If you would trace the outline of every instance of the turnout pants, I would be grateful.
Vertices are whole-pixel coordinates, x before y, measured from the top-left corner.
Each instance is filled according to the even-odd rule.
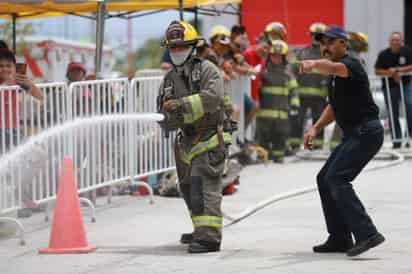
[[[380,149],[383,142],[383,129],[379,120],[373,120],[348,130],[344,130],[344,135],[343,142],[337,146],[317,176],[317,183],[327,228],[330,235],[339,238],[344,238],[353,233],[356,241],[362,241],[377,233],[377,230],[371,219],[367,213],[362,203],[356,194],[351,183]]]
[[[316,96],[300,95],[300,101],[301,105],[300,112],[300,123],[299,128],[302,130],[304,126],[305,121],[305,117],[307,109],[310,108],[312,112],[312,116],[313,122],[314,123],[319,119],[323,111],[326,106],[326,102],[325,97],[321,96]],[[315,148],[321,148],[323,145],[323,138],[324,134],[322,130],[313,141]]]
[[[195,241],[202,241],[220,244],[222,237],[222,224],[223,222],[221,209],[222,195],[222,182],[221,178],[227,153],[220,148],[216,148],[209,150],[194,157],[190,164],[182,160],[181,153],[182,147],[176,140],[175,147],[175,154],[178,177],[179,177],[180,189],[191,217],[194,229],[193,236]]]
[[[289,135],[290,129],[290,124],[288,119],[279,119],[261,118],[257,118],[258,139],[259,145],[266,149],[269,153],[271,159],[276,159],[284,156],[287,148],[287,143]]]

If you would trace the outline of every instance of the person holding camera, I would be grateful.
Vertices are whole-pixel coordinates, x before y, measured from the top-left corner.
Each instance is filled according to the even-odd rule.
[[[25,64],[17,64],[14,53],[7,48],[0,48],[0,86],[12,86],[16,85],[20,86],[23,91],[37,99],[41,100],[44,97],[41,91],[27,76],[25,70]],[[3,144],[3,138],[5,138],[6,147],[2,148],[0,153],[5,153],[10,148],[11,144],[17,145],[17,103],[17,90],[2,90],[0,102],[0,128],[5,130],[0,130],[0,144]]]

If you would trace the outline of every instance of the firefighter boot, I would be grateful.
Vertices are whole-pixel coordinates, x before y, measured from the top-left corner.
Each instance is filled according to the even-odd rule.
[[[215,243],[203,241],[192,241],[189,246],[188,251],[190,253],[201,253],[216,252],[220,251],[220,243]]]
[[[181,235],[180,242],[183,244],[190,244],[193,240],[193,233],[185,233]]]

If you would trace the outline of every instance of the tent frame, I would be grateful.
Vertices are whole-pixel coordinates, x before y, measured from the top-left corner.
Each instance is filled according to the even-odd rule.
[[[163,12],[170,10],[171,9],[163,9],[146,12],[138,11],[133,11],[114,13],[107,13],[105,0],[97,0],[97,12],[95,16],[82,14],[73,12],[64,12],[64,14],[80,17],[96,21],[96,43],[95,66],[95,74],[98,78],[101,73],[102,55],[104,38],[105,20],[113,18],[119,18],[128,20]],[[214,16],[218,16],[223,14],[228,15],[240,16],[241,12],[241,5],[239,9],[234,4],[225,4],[223,8],[220,10],[215,6],[212,8],[205,8],[197,6],[190,8],[183,8],[183,0],[179,0],[179,8],[178,8],[180,20],[184,20],[184,12],[191,12],[195,14],[194,22],[196,29],[198,26],[198,15]],[[28,17],[35,15],[42,15],[41,11],[36,13],[28,14],[24,16],[17,16],[17,14],[12,14],[12,29],[13,33],[12,40],[12,47],[15,52],[17,46],[16,33],[16,27],[17,19]],[[49,10],[44,12],[49,12],[53,10]]]

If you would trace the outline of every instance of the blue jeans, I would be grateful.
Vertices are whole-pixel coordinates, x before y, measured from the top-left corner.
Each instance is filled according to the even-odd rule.
[[[412,136],[412,83],[411,83],[404,87],[404,94],[406,107],[407,121],[409,132],[409,136]]]
[[[336,147],[317,176],[317,183],[327,227],[329,233],[332,237],[341,238],[349,237],[353,233],[356,241],[362,241],[377,233],[377,230],[357,195],[356,194],[351,183],[380,149],[383,143],[383,129],[379,120],[372,120],[353,128],[344,130],[344,135],[342,143]]]

